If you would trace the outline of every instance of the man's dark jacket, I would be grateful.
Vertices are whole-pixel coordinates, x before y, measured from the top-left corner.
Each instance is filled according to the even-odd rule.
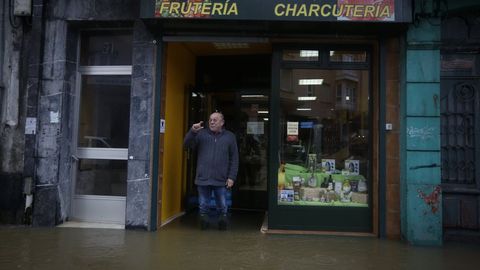
[[[184,145],[189,148],[193,149],[197,151],[197,164],[195,184],[201,185],[224,186],[228,178],[229,178],[235,181],[238,170],[238,150],[235,135],[231,132],[223,129],[218,133],[214,133],[208,128],[203,128],[196,133],[190,130],[185,137],[184,141]]]

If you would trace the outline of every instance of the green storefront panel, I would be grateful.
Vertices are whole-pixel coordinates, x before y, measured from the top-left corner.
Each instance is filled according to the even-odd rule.
[[[439,181],[441,172],[440,169],[440,151],[430,152],[407,151],[407,160],[406,160],[408,175],[408,184],[430,184],[435,183]]]
[[[430,117],[434,116],[439,117],[440,115],[440,85],[437,83],[409,83],[406,88],[407,94],[407,104],[406,108],[408,116],[417,116]]]
[[[440,50],[407,50],[407,83],[414,82],[439,82],[440,78]]]
[[[407,240],[420,245],[441,245],[442,241],[441,237],[442,233],[442,217],[441,213],[442,209],[442,204],[441,193],[439,185],[429,185],[407,184],[407,206],[408,210],[407,215],[407,223],[408,228],[406,228]]]

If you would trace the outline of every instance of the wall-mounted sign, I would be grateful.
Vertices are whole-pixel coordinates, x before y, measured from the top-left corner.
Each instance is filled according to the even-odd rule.
[[[298,135],[299,133],[298,134],[299,126],[299,122],[287,122],[287,135]]]
[[[165,133],[165,119],[160,119],[160,133]]]
[[[185,18],[208,19],[244,20],[283,21],[376,21],[401,22],[410,21],[408,13],[411,8],[408,4],[402,3],[408,1],[382,0],[143,0],[142,5],[142,17],[147,18]],[[403,15],[397,18],[396,13]]]

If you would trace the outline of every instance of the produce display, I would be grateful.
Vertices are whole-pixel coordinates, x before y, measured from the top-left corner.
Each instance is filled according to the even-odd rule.
[[[368,194],[367,181],[364,176],[357,174],[358,170],[345,170],[339,171],[322,166],[320,170],[308,169],[301,166],[287,163],[281,165],[278,172],[278,204],[283,205],[327,206],[352,207],[368,207]],[[346,160],[345,164],[358,164],[358,161]],[[328,166],[332,166],[332,161],[328,160],[321,165],[328,162]]]

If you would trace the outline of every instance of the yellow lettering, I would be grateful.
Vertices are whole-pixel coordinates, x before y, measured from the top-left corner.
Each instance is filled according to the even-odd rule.
[[[212,11],[212,15],[219,14],[217,15],[221,15],[222,14],[221,10],[222,8],[222,4],[220,3],[214,3],[213,6]]]
[[[327,13],[325,10],[327,7],[330,11],[331,9],[332,8],[331,5],[327,4],[324,4],[321,9],[321,14],[323,17],[327,17],[331,15],[331,13],[329,10]]]
[[[364,6],[360,5],[356,5],[354,8],[353,17],[363,17]]]
[[[203,3],[201,13],[203,15],[209,15],[211,10],[211,3]]]
[[[341,4],[339,9],[335,3],[332,8],[332,15],[336,17],[340,17],[342,15],[343,11],[343,4],[342,6]]]
[[[163,12],[168,11],[169,7],[169,4],[171,3],[167,2],[162,2],[160,10],[160,13],[165,13]]]
[[[306,6],[307,5],[304,4],[300,5],[300,7],[296,15],[297,16],[302,16],[300,15],[307,16],[307,11]]]
[[[389,6],[387,5],[385,6],[384,7],[380,15],[380,17],[390,17],[390,15]]]
[[[374,16],[375,6],[371,5],[367,5],[365,9],[365,17],[370,17],[372,18],[376,16]]]
[[[190,12],[191,8],[191,3],[189,3],[183,2],[182,5],[181,10],[182,14],[188,14]]]
[[[236,3],[233,3],[230,7],[229,11],[228,11],[227,15],[232,15],[230,14],[237,15],[238,15],[238,8]]]
[[[320,6],[317,4],[312,4],[310,7],[310,8],[308,16],[312,16],[313,14],[318,17],[319,16],[318,13],[319,9],[320,11]]]
[[[274,11],[276,16],[284,16],[285,13],[284,8],[285,10],[285,5],[283,4],[277,4],[275,7]]]
[[[196,3],[193,3],[194,8],[194,12],[192,13],[197,14],[200,12],[202,5],[202,3],[198,2],[194,2]]]
[[[348,4],[344,6],[346,7],[344,8],[346,8],[344,16],[347,17],[351,17],[351,13],[350,11],[354,5]]]
[[[175,13],[175,14],[179,14],[180,3],[176,2],[174,2],[172,3],[171,4],[169,12],[172,14]]]
[[[287,4],[286,12],[286,16],[291,16],[293,15],[294,17],[296,10],[297,4],[291,5],[292,4]]]

